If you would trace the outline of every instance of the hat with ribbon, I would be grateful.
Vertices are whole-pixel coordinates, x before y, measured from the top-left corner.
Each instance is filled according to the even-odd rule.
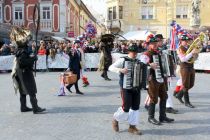
[[[146,43],[151,43],[158,42],[157,37],[156,39],[155,35],[151,34],[149,35],[148,35],[146,39]]]

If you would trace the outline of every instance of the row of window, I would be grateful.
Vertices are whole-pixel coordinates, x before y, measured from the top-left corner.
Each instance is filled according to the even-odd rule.
[[[14,6],[13,17],[14,15],[14,20],[24,20],[24,7],[20,6],[16,6],[15,8]],[[41,7],[41,19],[47,20],[51,19],[51,7],[46,6],[42,6],[44,7]],[[2,20],[2,14],[3,16],[2,8],[1,6],[0,9],[0,20]]]
[[[140,13],[141,19],[153,19],[154,17],[154,7],[152,6],[145,6],[141,7]],[[176,18],[180,19],[184,19],[188,18],[188,6],[178,6],[176,9]],[[109,7],[108,10],[108,20],[112,20],[117,19],[117,7],[115,6],[113,7]],[[123,19],[123,6],[119,6],[118,8],[119,19]]]

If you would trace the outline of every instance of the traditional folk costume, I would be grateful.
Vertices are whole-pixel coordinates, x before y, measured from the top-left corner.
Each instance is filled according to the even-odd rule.
[[[157,51],[157,47],[156,45],[157,39],[153,36],[155,35],[149,35],[147,38],[147,42],[149,45],[149,50],[142,55],[141,60],[142,62],[151,66],[149,74],[148,84],[149,84],[148,90],[148,94],[150,98],[150,101],[148,113],[149,114],[148,121],[153,124],[158,125],[160,125],[160,122],[171,122],[175,120],[173,119],[171,119],[166,116],[166,101],[168,97],[166,89],[166,78],[161,72],[161,78],[157,81],[155,74],[155,69],[156,69],[155,65],[157,65],[153,59],[153,55],[157,55],[160,59],[160,53],[161,52]],[[159,121],[158,121],[154,118],[155,112],[155,105],[156,105],[158,101],[158,97],[160,98],[159,107],[159,112],[160,116],[159,117]]]
[[[34,114],[38,114],[44,112],[46,109],[39,107],[37,103],[38,102],[36,96],[37,91],[36,84],[33,73],[33,67],[36,60],[38,59],[37,56],[30,56],[30,54],[28,50],[28,46],[27,44],[30,39],[31,34],[28,30],[17,27],[18,29],[13,28],[11,35],[11,39],[13,43],[15,43],[17,47],[17,51],[15,55],[14,68],[13,66],[12,76],[15,86],[16,90],[18,87],[20,94],[20,111],[23,112],[33,111]],[[29,95],[31,104],[32,105],[32,109],[28,107],[27,106],[26,99],[26,95]]]
[[[166,111],[167,113],[171,113],[175,114],[179,111],[175,109],[174,110],[173,105],[172,96],[169,92],[168,97],[166,103]],[[145,102],[145,109],[147,110],[149,109],[150,99],[149,95],[147,95]],[[162,34],[159,34],[155,35],[155,39],[156,37],[158,42],[160,41],[161,42],[163,38]],[[168,90],[168,85],[167,76],[165,82],[164,80],[166,87],[166,93]],[[158,45],[159,48],[157,49],[161,50],[159,53],[163,53],[162,52],[162,46],[159,47]],[[161,45],[162,45],[163,44],[158,44]]]
[[[138,61],[136,58],[130,58],[128,53],[128,56],[123,58],[118,59],[116,62],[109,67],[109,70],[116,73],[120,74],[120,79],[119,84],[120,82],[120,87],[122,102],[122,106],[118,108],[118,110],[114,113],[113,118],[113,128],[117,133],[119,130],[118,122],[125,121],[129,121],[127,122],[131,125],[130,126],[128,130],[131,133],[137,134],[141,134],[141,133],[136,127],[139,123],[139,114],[140,96],[140,88],[138,87],[132,87],[129,89],[124,88],[123,85],[125,79],[124,78],[125,74],[121,71],[124,69],[126,69],[125,66],[125,61],[131,62],[134,63]],[[129,53],[133,52],[135,52],[137,55],[137,46],[135,46],[133,45],[128,48]]]
[[[188,94],[189,89],[190,89],[194,86],[195,78],[195,74],[194,65],[195,64],[187,62],[193,57],[197,57],[198,55],[197,53],[193,54],[191,51],[190,53],[186,55],[186,51],[187,51],[189,47],[187,43],[186,42],[186,46],[182,46],[182,43],[179,47],[178,52],[178,56],[180,60],[180,70],[181,76],[183,87],[182,89],[177,96],[177,99],[182,103],[185,103],[185,106],[192,108],[194,108],[194,106],[190,103],[189,96],[189,92]],[[185,34],[181,36],[181,41],[184,41],[193,40]],[[184,96],[184,102],[182,101],[182,97]]]
[[[182,89],[183,87],[181,76],[180,70],[180,66],[178,64],[177,66],[176,70],[176,74],[179,78],[177,81],[176,86],[174,90],[174,93],[173,95],[176,99],[178,94]]]
[[[104,79],[109,81],[112,79],[108,78],[108,75],[107,74],[109,66],[112,64],[112,58],[111,53],[113,46],[114,36],[110,34],[104,34],[106,35],[102,35],[100,45],[99,43],[99,48],[101,52],[100,61],[99,67],[99,71],[103,71],[101,75]]]

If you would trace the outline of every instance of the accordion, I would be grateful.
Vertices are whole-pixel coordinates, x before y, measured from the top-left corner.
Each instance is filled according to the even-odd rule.
[[[166,77],[171,77],[175,76],[174,69],[174,62],[172,57],[173,56],[166,53],[164,53],[160,55],[153,55],[153,62],[157,64],[158,65],[156,70],[155,68],[155,77],[158,82],[163,82],[163,78]]]
[[[142,80],[142,63],[138,61],[133,61],[135,62],[129,61],[125,61],[124,64],[124,68],[127,68],[128,72],[127,74],[124,74],[123,81],[123,89],[141,88]]]

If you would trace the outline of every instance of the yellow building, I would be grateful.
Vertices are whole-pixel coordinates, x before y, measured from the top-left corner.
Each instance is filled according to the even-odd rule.
[[[107,8],[107,18],[106,20],[107,26],[112,32],[116,32],[121,31],[121,34],[125,33],[129,31],[140,30],[147,30],[151,31],[155,33],[162,33],[165,37],[169,37],[169,29],[170,29],[169,25],[172,20],[176,20],[178,24],[179,24],[185,29],[191,29],[190,22],[192,15],[192,0],[106,0]],[[207,15],[210,15],[210,5],[207,3],[210,3],[210,0],[202,0],[200,6],[200,22],[201,20],[200,26],[210,26],[210,21]],[[120,22],[121,24],[121,30],[120,27]]]

